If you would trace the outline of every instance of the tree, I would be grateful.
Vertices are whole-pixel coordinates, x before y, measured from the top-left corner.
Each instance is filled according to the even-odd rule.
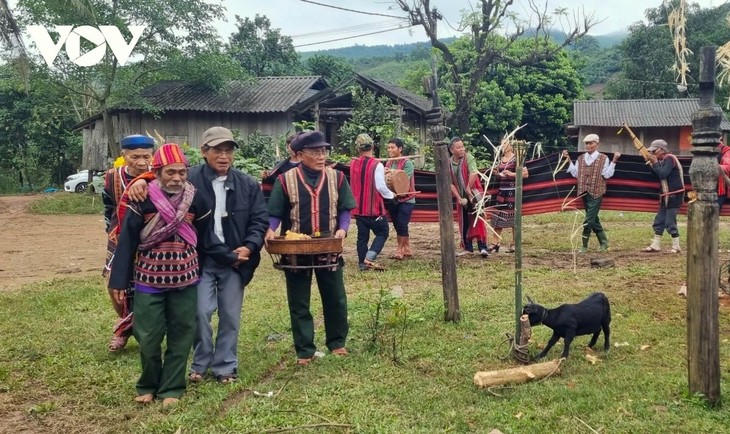
[[[322,76],[331,87],[335,87],[353,78],[353,70],[352,65],[345,60],[341,58],[329,55],[316,54],[305,61],[305,67],[310,74],[315,75]]]
[[[501,64],[517,67],[534,64],[540,61],[553,58],[562,48],[571,44],[585,35],[596,22],[592,15],[586,15],[580,20],[576,17],[569,19],[564,9],[556,10],[552,15],[538,7],[534,0],[527,1],[535,22],[520,20],[513,10],[514,0],[479,0],[474,12],[465,16],[462,22],[463,30],[468,29],[475,51],[474,56],[462,59],[456,57],[449,47],[437,35],[437,22],[443,18],[439,11],[431,7],[430,0],[395,0],[401,9],[408,13],[412,25],[421,25],[425,31],[433,47],[440,51],[447,69],[450,82],[449,91],[454,97],[453,123],[457,132],[464,133],[470,130],[470,113],[471,99],[478,90],[485,74],[496,65]],[[564,22],[570,27],[563,42],[555,45],[546,44],[552,24]],[[510,54],[510,48],[531,26],[530,49],[516,57]],[[514,25],[515,32],[504,39],[496,36],[505,29],[508,24]]]
[[[16,19],[14,17],[7,0],[0,0],[0,47],[5,45],[17,59],[17,65],[27,88],[29,78],[30,68],[27,50],[23,41],[21,31]]]
[[[699,66],[695,57],[690,55],[690,70],[687,77],[689,86],[686,92],[677,88],[676,75],[671,66],[676,62],[673,46],[673,40],[667,26],[667,13],[673,4],[665,3],[656,8],[647,9],[645,13],[648,23],[636,23],[629,28],[629,35],[617,48],[621,60],[621,72],[618,78],[609,82],[604,95],[608,98],[623,99],[646,98],[673,98],[697,95]],[[730,4],[726,4],[713,8],[701,9],[697,4],[689,5],[686,16],[686,46],[694,53],[699,53],[701,47],[710,45],[719,46],[730,40],[730,28],[725,20],[730,10]],[[727,89],[718,89],[717,101],[727,98]]]
[[[66,176],[79,166],[81,155],[81,138],[71,132],[71,128],[76,122],[73,112],[68,110],[70,96],[54,84],[44,69],[34,68],[28,78],[30,86],[24,84],[25,79],[13,65],[0,65],[0,125],[4,125],[0,130],[0,172],[11,177],[0,177],[0,192],[12,192],[32,190],[51,184],[61,185]]]
[[[150,1],[90,0],[79,2],[32,0],[19,0],[18,8],[25,23],[41,25],[47,29],[71,23],[96,27],[100,25],[113,25],[122,31],[126,41],[130,41],[131,35],[127,26],[132,24],[146,26],[132,54],[134,62],[124,72],[117,59],[108,49],[100,62],[93,66],[77,66],[62,50],[49,71],[57,83],[65,88],[68,93],[76,96],[75,105],[84,116],[101,112],[109,151],[114,155],[119,155],[119,144],[115,140],[114,127],[109,109],[113,101],[128,101],[129,95],[140,89],[146,76],[164,68],[168,59],[182,53],[192,55],[220,45],[216,31],[212,24],[213,20],[222,17],[224,7],[199,0],[170,0],[163,2]],[[95,46],[82,39],[82,50],[92,50]],[[210,74],[217,74],[216,70],[211,70]],[[90,167],[97,170],[102,167]]]
[[[292,38],[282,35],[280,29],[272,29],[270,21],[267,17],[256,14],[253,20],[236,16],[238,30],[229,37],[228,51],[235,59],[239,61],[244,70],[254,77],[271,76],[296,75],[300,70],[299,56],[294,49]]]

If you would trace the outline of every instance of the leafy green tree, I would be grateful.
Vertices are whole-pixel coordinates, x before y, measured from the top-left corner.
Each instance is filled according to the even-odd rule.
[[[131,2],[122,1],[88,0],[81,2],[70,2],[59,0],[18,0],[18,8],[23,25],[35,24],[50,29],[57,25],[113,25],[120,29],[128,42],[132,37],[126,26],[130,23],[147,26],[133,51],[134,64],[127,73],[121,73],[122,68],[109,49],[100,63],[94,66],[78,66],[69,59],[64,51],[60,52],[50,72],[57,83],[65,88],[68,93],[77,96],[76,106],[84,117],[91,114],[101,112],[109,149],[112,155],[119,155],[120,149],[115,140],[114,128],[109,109],[114,102],[127,100],[129,95],[140,89],[146,75],[164,68],[168,59],[183,53],[194,55],[211,47],[220,45],[213,21],[223,16],[224,7],[201,0],[170,0],[162,2],[144,0]],[[82,51],[94,48],[82,40]],[[218,73],[214,70],[210,70],[211,76]]]
[[[0,192],[12,192],[34,190],[51,185],[60,186],[67,175],[74,172],[79,165],[81,157],[81,141],[79,136],[72,133],[71,128],[76,122],[73,112],[69,110],[71,96],[53,84],[45,70],[33,70],[28,78],[31,86],[26,86],[23,77],[12,64],[0,65],[0,126],[0,172],[7,176],[0,177]]]
[[[299,56],[294,49],[292,39],[288,36],[282,35],[280,29],[272,29],[270,21],[267,17],[256,14],[254,19],[236,17],[237,23],[237,32],[232,34],[229,39],[228,48],[229,53],[240,63],[244,70],[254,77],[296,75],[302,69],[299,60]]]
[[[676,2],[662,3],[658,8],[647,9],[645,13],[648,23],[637,23],[629,28],[629,36],[617,47],[621,60],[621,71],[618,78],[609,82],[605,94],[606,98],[623,99],[646,98],[671,98],[697,96],[699,67],[697,57],[690,56],[690,71],[687,78],[689,84],[687,93],[677,88],[675,72],[671,69],[675,59],[672,37],[667,26],[667,12]],[[730,4],[726,3],[718,7],[701,9],[697,4],[690,4],[687,10],[686,36],[687,47],[694,53],[699,53],[701,46],[719,46],[730,40],[730,29],[726,18],[730,12]],[[717,93],[718,100],[726,99],[727,89]]]
[[[400,120],[398,107],[386,96],[379,96],[367,89],[360,86],[351,86],[353,102],[352,118],[345,122],[339,131],[341,142],[335,150],[335,154],[357,155],[357,150],[354,145],[357,134],[366,133],[374,140],[376,157],[383,150],[388,140],[393,137],[397,136],[404,140],[406,153],[413,152],[420,148],[413,132],[405,130]],[[339,161],[348,161],[350,158],[335,159]]]
[[[331,87],[335,87],[353,78],[353,68],[351,64],[342,58],[324,54],[317,54],[305,60],[305,68],[309,74],[314,75],[322,76]]]
[[[408,14],[411,24],[421,26],[426,33],[433,47],[440,51],[449,81],[448,92],[452,94],[453,104],[452,121],[455,131],[463,134],[470,131],[472,100],[485,76],[497,65],[508,65],[513,68],[535,64],[541,61],[554,58],[563,47],[570,45],[585,35],[596,22],[592,15],[574,19],[572,23],[565,24],[570,28],[561,44],[545,44],[550,38],[551,26],[557,22],[564,24],[569,18],[566,10],[562,9],[550,14],[536,7],[531,8],[536,22],[522,22],[516,13],[514,2],[498,0],[479,0],[474,3],[473,12],[466,14],[461,21],[462,29],[469,31],[468,36],[474,48],[472,55],[460,57],[437,36],[437,24],[444,18],[437,9],[430,6],[430,0],[396,0],[397,4]],[[525,38],[528,50],[511,51],[510,47],[525,33],[529,26],[531,37]],[[514,33],[505,38],[500,36],[509,25],[516,29]]]

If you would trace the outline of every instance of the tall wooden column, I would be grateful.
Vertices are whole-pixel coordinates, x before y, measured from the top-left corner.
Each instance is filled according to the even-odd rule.
[[[432,108],[426,115],[427,122],[430,127],[430,133],[434,154],[437,190],[437,199],[439,214],[442,283],[446,321],[456,322],[460,321],[460,308],[458,294],[455,254],[453,207],[451,191],[451,181],[449,157],[446,140],[446,131],[443,125],[443,115],[438,97],[437,88],[438,81],[435,57],[432,61],[432,76],[428,84],[428,90],[432,99]]]
[[[689,173],[693,187],[697,194],[697,200],[688,206],[687,270],[687,351],[689,390],[692,394],[701,393],[711,406],[718,404],[720,399],[720,383],[718,305],[719,273],[718,244],[719,216],[716,190],[719,171],[717,159],[722,111],[715,103],[715,47],[702,47],[700,63],[700,109],[692,115],[693,131],[692,135],[693,157]]]

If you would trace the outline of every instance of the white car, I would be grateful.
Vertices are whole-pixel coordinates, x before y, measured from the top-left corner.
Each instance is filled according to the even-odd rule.
[[[64,190],[67,192],[72,192],[81,193],[87,190],[88,184],[88,170],[80,170],[78,173],[68,176],[64,185]],[[92,191],[101,194],[103,187],[103,175],[93,174]]]

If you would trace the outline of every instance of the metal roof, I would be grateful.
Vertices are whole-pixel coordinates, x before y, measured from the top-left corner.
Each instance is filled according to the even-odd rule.
[[[150,86],[141,92],[141,97],[165,112],[178,110],[235,113],[267,113],[286,112],[301,103],[313,97],[321,91],[328,88],[326,82],[319,76],[261,77],[252,82],[233,81],[217,92],[203,85],[180,81],[163,81]],[[134,110],[140,108],[121,105],[113,108]]]
[[[676,127],[692,125],[692,114],[699,109],[699,99],[692,98],[688,99],[647,99],[625,100],[606,100],[574,101],[574,126],[620,127],[625,123],[632,127]],[[720,126],[722,130],[730,130],[730,123],[723,113],[723,119]]]
[[[375,88],[390,96],[394,100],[417,111],[423,115],[432,108],[432,104],[430,100],[410,91],[383,80],[377,79],[356,73],[356,81],[371,88]]]

